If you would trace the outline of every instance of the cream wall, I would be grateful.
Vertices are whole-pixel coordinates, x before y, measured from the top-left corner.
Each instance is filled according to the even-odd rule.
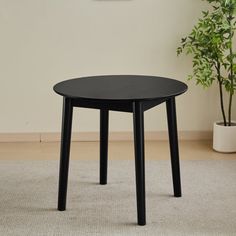
[[[188,33],[204,7],[204,2],[193,0],[164,1],[156,0],[19,0],[0,0],[0,28],[1,32],[0,43],[0,109],[0,132],[53,132],[60,131],[62,98],[52,91],[53,85],[62,80],[79,76],[103,74],[144,74],[165,76],[185,81],[187,75],[191,70],[190,60],[185,57],[177,58],[176,51],[180,38]],[[187,94],[177,99],[179,130],[210,130],[214,120],[220,118],[217,93],[214,88],[207,91],[194,86],[193,82],[189,83],[189,90]],[[99,111],[79,109],[74,116],[74,131],[97,131],[99,127]],[[166,129],[165,107],[161,106],[145,113],[145,129],[154,131]],[[132,130],[132,118],[131,114],[113,112],[111,116],[111,131],[123,131]]]

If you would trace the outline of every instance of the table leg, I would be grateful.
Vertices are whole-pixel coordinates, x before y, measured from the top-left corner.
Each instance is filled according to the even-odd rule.
[[[167,114],[168,122],[169,139],[170,147],[171,160],[172,170],[173,185],[174,191],[174,196],[177,197],[181,197],[181,184],[180,171],[179,156],[178,139],[177,126],[176,111],[175,98],[173,97],[166,101]]]
[[[107,184],[107,175],[108,157],[108,137],[109,119],[109,110],[100,110],[100,184],[103,185]]]
[[[145,225],[146,223],[146,219],[145,198],[145,170],[144,149],[144,112],[142,108],[142,104],[139,102],[134,102],[133,105],[134,130],[134,138],[135,156],[135,160],[136,182],[136,190],[137,202],[137,206],[138,224],[141,225]]]
[[[71,133],[72,121],[73,111],[73,107],[71,101],[72,100],[68,98],[64,98],[63,105],[62,126],[61,137],[61,141],[60,162],[59,181],[58,202],[58,210],[63,211],[66,209],[66,203],[67,189],[68,177],[69,161],[70,151]]]

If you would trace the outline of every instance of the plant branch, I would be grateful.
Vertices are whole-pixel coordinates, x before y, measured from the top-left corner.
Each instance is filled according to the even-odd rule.
[[[223,89],[223,85],[222,87],[223,82],[221,78],[221,71],[220,62],[217,62],[216,71],[217,69],[217,78],[219,86],[220,96],[220,102],[222,114],[224,123],[224,126],[228,125],[227,124],[225,112],[224,106]]]
[[[230,73],[230,78],[231,88],[229,98],[228,116],[228,124],[230,127],[232,122],[231,120],[232,110],[232,106],[233,90],[234,83],[233,80],[233,61],[234,60],[230,59],[231,60]],[[232,44],[230,50],[231,58],[232,56]]]
[[[230,53],[230,71],[229,78],[230,76],[230,92],[229,99],[228,116],[228,125],[231,126],[231,122],[232,108],[232,100],[234,92],[233,89],[234,84],[233,77],[233,57],[232,40],[233,36],[232,27],[232,13],[230,13],[228,18],[228,22],[230,26],[230,34],[229,36],[230,40],[229,44],[230,43],[229,49]]]

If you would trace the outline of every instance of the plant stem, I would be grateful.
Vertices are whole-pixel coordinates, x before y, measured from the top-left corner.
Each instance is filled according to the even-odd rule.
[[[228,113],[229,119],[228,117],[229,121],[228,119],[228,125],[231,126],[232,125],[231,116],[232,110],[231,112],[232,108],[232,99],[233,95],[234,94],[230,93],[229,106],[229,115]]]
[[[229,102],[228,113],[228,126],[231,126],[232,121],[231,123],[232,106],[233,90],[233,84],[234,86],[233,81],[233,58],[232,43],[232,39],[231,37],[230,44],[230,65],[231,63],[230,68],[230,80],[231,84],[230,89],[231,87],[230,92]],[[232,36],[232,33],[231,34]]]
[[[224,107],[223,96],[222,81],[219,82],[220,96],[221,110],[222,112],[224,124],[224,126],[227,126],[227,124],[225,112]]]
[[[233,79],[233,57],[232,40],[233,35],[232,28],[232,23],[231,21],[233,20],[229,20],[230,28],[230,33],[229,38],[230,36],[230,46],[229,51],[230,49],[230,56],[229,54],[230,58],[230,84],[231,82],[230,91],[229,103],[228,112],[228,126],[231,126],[231,122],[232,106],[233,89],[234,82]],[[229,19],[232,19],[231,13],[229,16]]]
[[[217,79],[219,84],[220,96],[220,101],[222,114],[223,116],[224,126],[227,126],[226,116],[225,113],[224,105],[223,90],[222,86],[221,71],[220,64],[218,61],[217,65],[216,70],[217,68]]]
[[[230,91],[229,100],[228,115],[228,126],[231,126],[231,119],[232,109],[232,105],[233,89],[233,57],[232,42],[232,33],[231,31],[230,38],[231,36],[230,45],[230,76],[229,74],[230,80]]]

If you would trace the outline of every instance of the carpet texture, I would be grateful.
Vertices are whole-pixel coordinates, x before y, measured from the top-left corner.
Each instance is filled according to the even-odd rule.
[[[115,235],[160,236],[168,235],[172,236],[207,235],[236,235],[236,160],[230,161],[181,161],[183,198],[173,198],[171,173],[169,161],[146,161],[146,191],[147,213],[147,226],[136,226],[136,206],[134,166],[134,161],[109,161],[108,185],[104,186],[98,185],[98,161],[71,161],[70,168],[67,204],[67,211],[57,212],[58,161],[0,161],[0,235],[70,235],[79,235],[84,236],[91,235],[102,236]]]

